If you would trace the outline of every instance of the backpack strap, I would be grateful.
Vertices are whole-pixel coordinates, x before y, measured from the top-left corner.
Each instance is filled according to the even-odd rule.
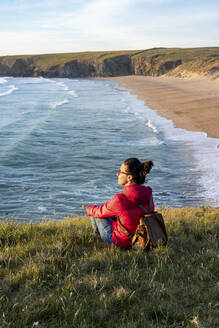
[[[130,240],[132,239],[133,235],[131,234],[130,233],[124,226],[121,222],[118,216],[118,223],[123,232],[125,233]]]
[[[147,214],[150,215],[151,213],[155,213],[154,212],[152,209],[152,205],[153,205],[152,201],[152,197],[151,197],[149,205],[149,211],[147,211],[145,207],[141,204],[136,204],[144,213],[146,216]]]
[[[154,207],[152,207],[153,203],[152,195],[150,200],[149,207],[149,211],[152,212],[153,212],[152,208]]]
[[[118,216],[117,220],[118,224],[119,225],[121,229],[126,235],[130,240],[131,241],[133,236],[128,230],[128,228],[127,230],[121,222]],[[124,195],[126,194],[122,194],[126,199],[128,198]]]

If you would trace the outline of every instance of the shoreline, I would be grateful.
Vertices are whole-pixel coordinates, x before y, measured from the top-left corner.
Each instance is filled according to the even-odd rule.
[[[161,116],[173,121],[175,127],[197,132],[205,132],[209,138],[219,138],[219,84],[206,79],[183,79],[172,77],[162,77],[136,76],[130,75],[132,76],[111,77],[103,79],[119,82],[124,87],[129,89],[131,93],[136,95],[138,99],[143,100],[146,106],[156,111]]]

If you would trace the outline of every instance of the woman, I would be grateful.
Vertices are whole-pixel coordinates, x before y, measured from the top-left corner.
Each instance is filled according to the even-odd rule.
[[[154,206],[152,194],[152,188],[141,185],[145,182],[145,177],[150,171],[153,165],[153,161],[149,161],[142,163],[136,158],[130,158],[124,161],[117,173],[119,185],[125,186],[122,193],[116,194],[111,200],[104,204],[99,206],[89,205],[86,210],[87,215],[92,217],[91,221],[94,232],[99,232],[103,242],[112,243],[122,248],[130,248],[130,240],[121,228],[117,219],[118,218],[123,226],[133,235],[139,222],[140,217],[143,215],[143,210],[139,208],[137,204],[143,205],[148,210],[154,210]]]

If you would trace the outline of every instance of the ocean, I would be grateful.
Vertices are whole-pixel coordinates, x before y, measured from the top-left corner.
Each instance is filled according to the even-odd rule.
[[[149,176],[146,184],[152,186],[155,206],[170,207],[219,205],[218,197],[219,191],[219,150],[217,146],[219,139],[209,138],[205,133],[191,132],[173,127],[173,122],[161,117],[116,82],[105,80],[83,79],[61,79],[1,77],[0,83],[0,218],[21,221],[38,221],[44,219],[59,220],[66,216],[83,215],[86,204],[101,204],[110,199],[114,194],[122,191],[122,187],[118,186],[116,173],[123,161],[130,157],[137,157],[142,161],[153,160],[155,165]]]

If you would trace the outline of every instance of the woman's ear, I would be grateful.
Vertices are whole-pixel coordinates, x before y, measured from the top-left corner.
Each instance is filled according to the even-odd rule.
[[[127,177],[129,182],[132,182],[133,180],[133,176],[132,175],[128,175]]]

